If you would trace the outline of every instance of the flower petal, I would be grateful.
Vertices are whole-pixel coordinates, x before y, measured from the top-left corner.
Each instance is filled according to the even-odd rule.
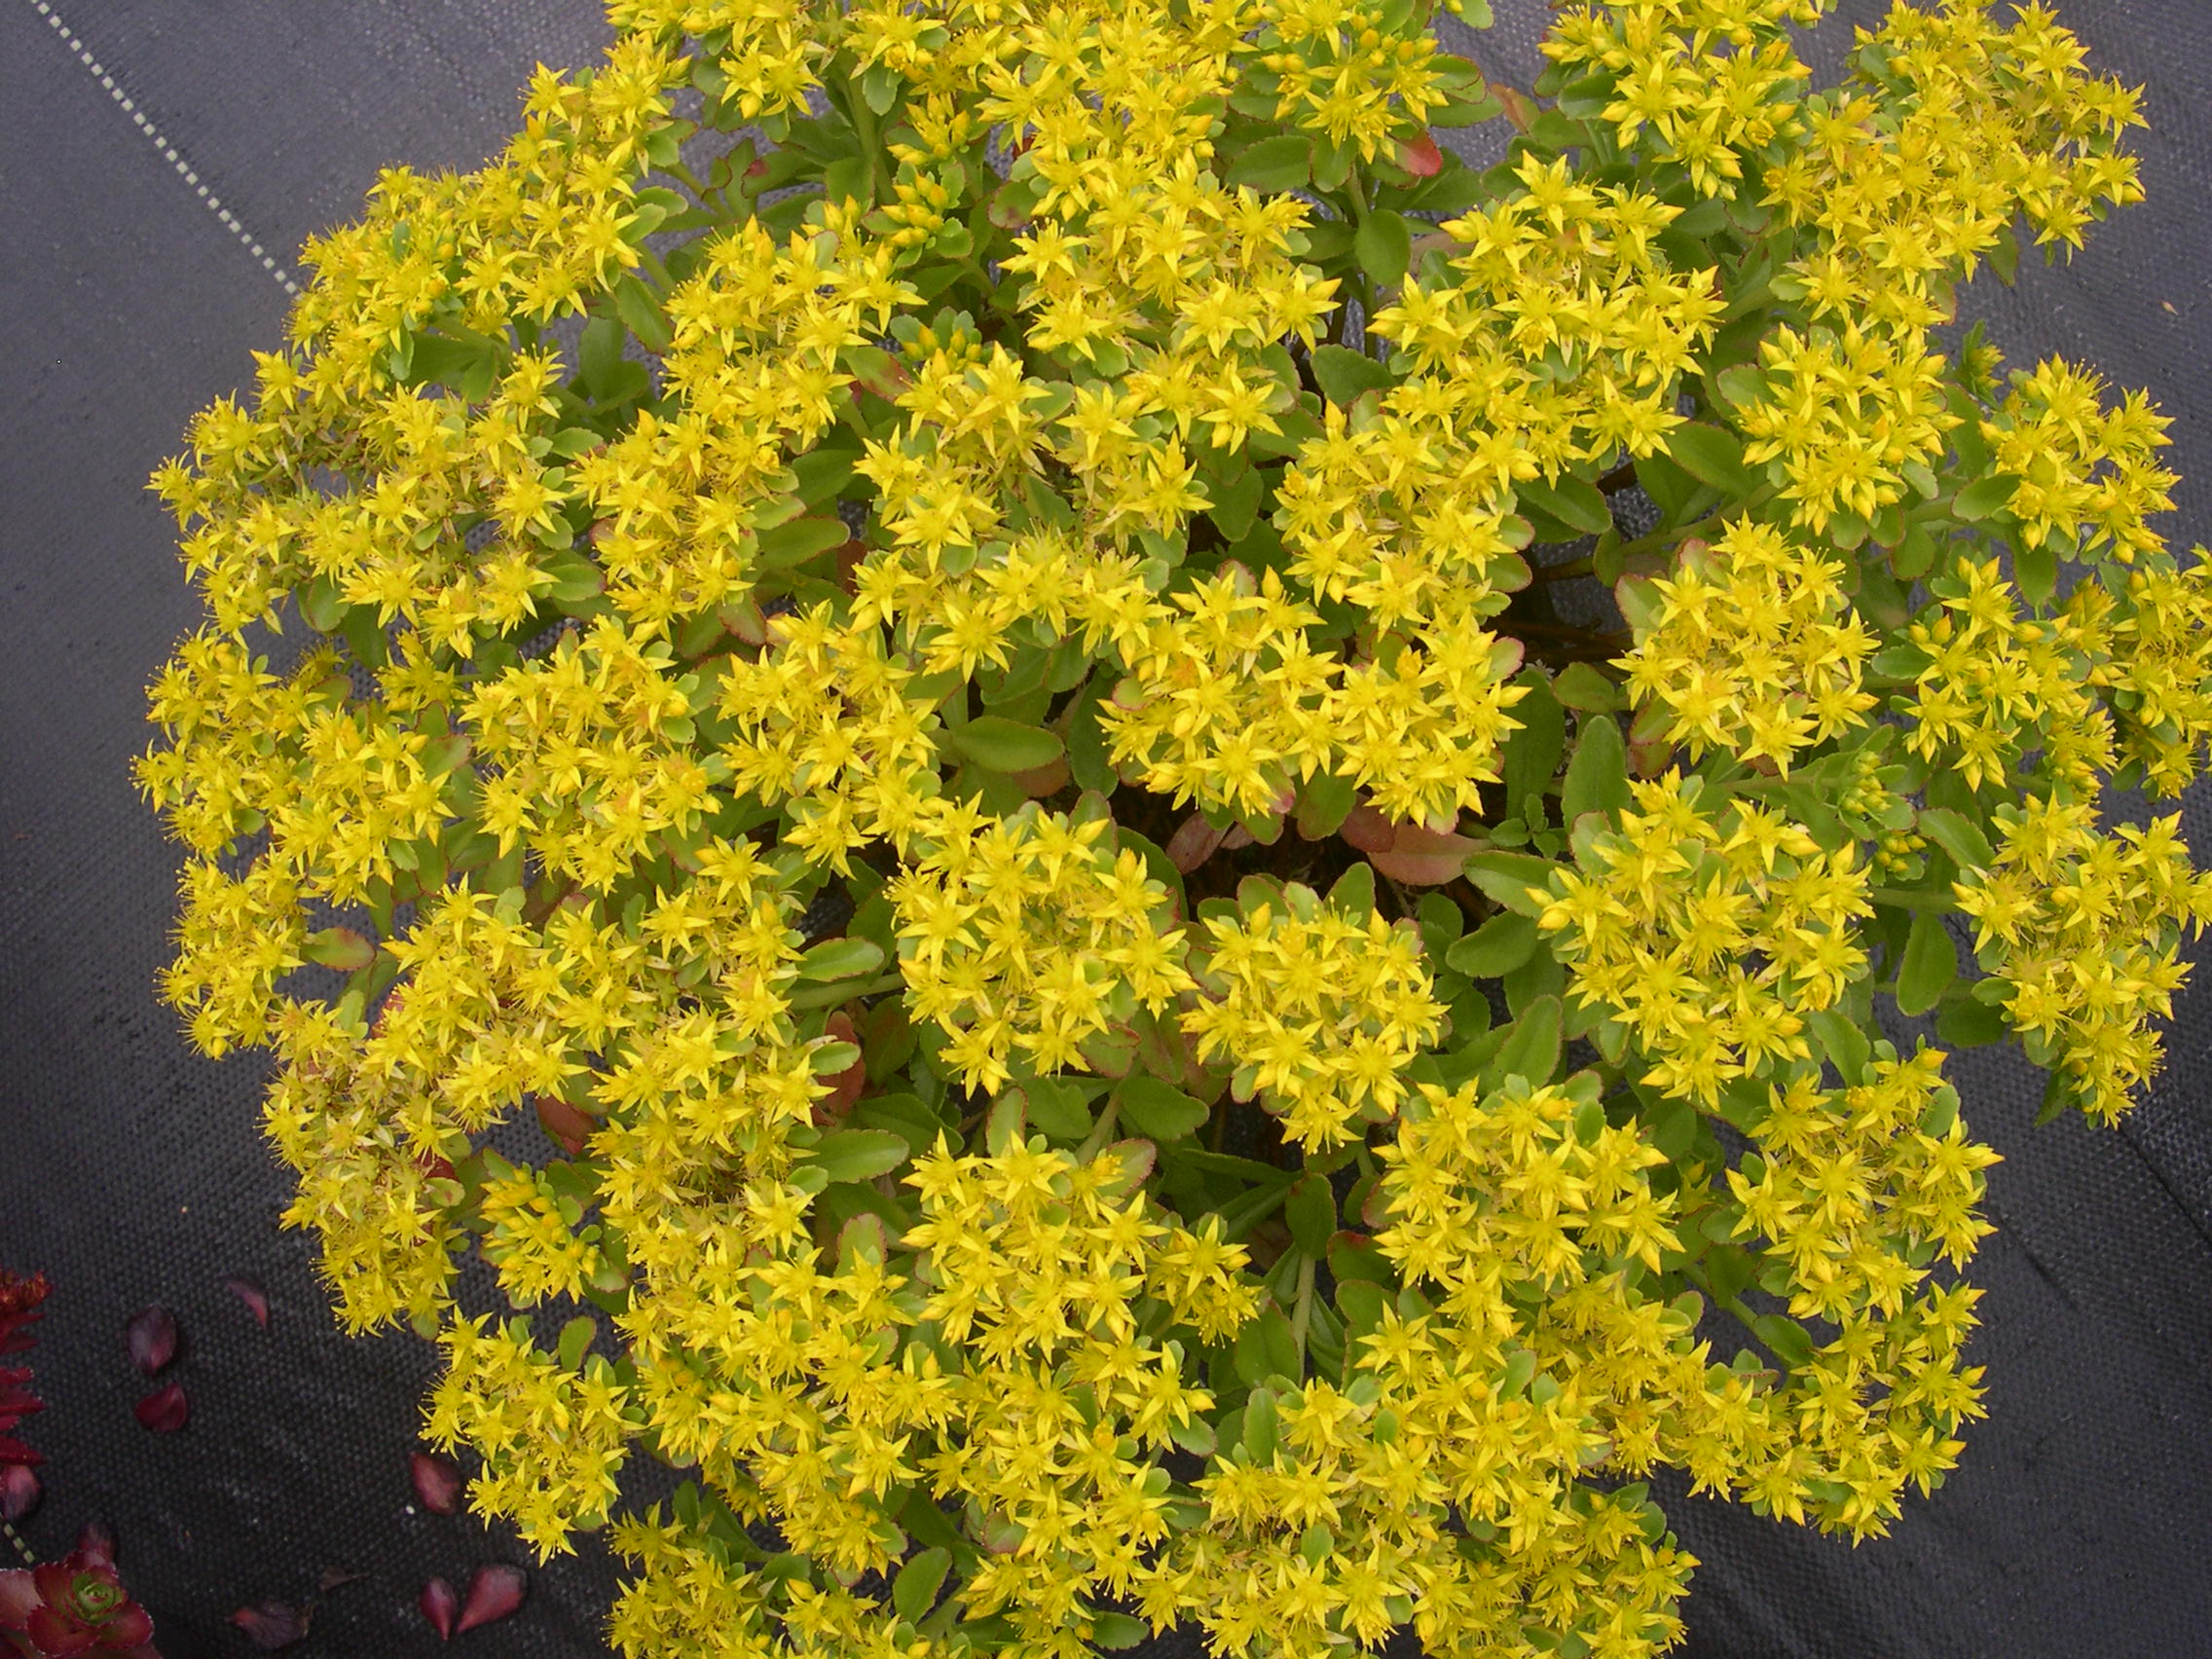
[[[230,1615],[230,1622],[243,1630],[256,1646],[265,1650],[276,1650],[296,1643],[308,1636],[310,1611],[275,1602],[266,1602],[256,1606],[240,1608]]]
[[[426,1620],[443,1640],[451,1640],[460,1608],[459,1596],[450,1583],[441,1577],[433,1577],[424,1585],[419,1598],[419,1606]]]
[[[265,1291],[258,1281],[250,1277],[240,1275],[225,1278],[224,1285],[241,1300],[252,1313],[260,1327],[266,1330],[269,1323],[269,1307]]]
[[[457,1628],[461,1633],[509,1616],[521,1606],[527,1585],[527,1574],[518,1567],[500,1565],[480,1567],[472,1578]]]
[[[22,1463],[9,1463],[0,1467],[0,1518],[12,1523],[23,1520],[36,1508],[42,1494],[39,1479],[33,1469]]]
[[[461,1470],[456,1460],[444,1455],[418,1451],[410,1454],[410,1471],[415,1492],[421,1504],[432,1513],[450,1516],[459,1512],[462,1486]]]
[[[165,1369],[174,1358],[178,1345],[178,1329],[172,1314],[164,1307],[154,1305],[142,1309],[132,1315],[127,1326],[127,1339],[132,1363],[144,1374],[151,1377]]]
[[[190,1416],[189,1402],[180,1383],[172,1382],[140,1400],[133,1411],[141,1425],[150,1431],[160,1433],[174,1432],[186,1426]]]

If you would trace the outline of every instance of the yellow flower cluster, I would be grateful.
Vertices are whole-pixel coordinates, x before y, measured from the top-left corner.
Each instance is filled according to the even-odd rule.
[[[1249,816],[1285,811],[1293,784],[1335,762],[1340,703],[1355,694],[1337,691],[1335,661],[1311,650],[1307,631],[1321,620],[1311,607],[1289,600],[1277,571],[1265,570],[1257,583],[1241,566],[1233,566],[1175,597],[1176,611],[1155,619],[1142,645],[1132,642],[1125,654],[1132,674],[1100,717],[1115,765],[1155,792]],[[1501,700],[1498,686],[1476,684],[1461,709],[1494,714]],[[1369,682],[1354,670],[1348,678],[1355,686]],[[1425,712],[1429,697],[1414,699]]]
[[[1182,1015],[1183,1028],[1196,1039],[1200,1060],[1224,1053],[1238,1062],[1233,1086],[1240,1099],[1258,1091],[1270,1111],[1283,1118],[1283,1134],[1311,1153],[1361,1138],[1367,1124],[1388,1122],[1408,1090],[1402,1074],[1408,1061],[1441,1033],[1444,1014],[1422,963],[1419,935],[1408,922],[1393,926],[1374,911],[1363,919],[1322,904],[1310,889],[1293,883],[1284,890],[1281,912],[1264,899],[1235,916],[1211,917],[1198,978],[1209,995]]]
[[[912,1015],[933,1020],[949,1034],[943,1057],[968,1088],[995,1094],[1010,1075],[1009,1056],[1018,1051],[1031,1076],[1091,1067],[1082,1051],[1086,1041],[1131,1017],[1139,1004],[1159,1014],[1194,982],[1183,965],[1182,932],[1167,920],[1168,896],[1135,850],[1113,852],[1099,844],[1113,826],[1103,816],[1078,823],[1031,804],[1011,818],[980,825],[949,824],[919,846],[914,861],[886,886],[897,916],[900,964]]]
[[[940,806],[935,717],[927,703],[906,694],[916,671],[886,646],[880,627],[838,619],[826,603],[801,615],[771,621],[777,648],[749,663],[732,656],[722,664],[718,710],[735,728],[721,751],[733,790],[783,806],[793,826],[782,839],[817,862],[850,875],[852,851],[885,838],[903,846]]]
[[[1789,1311],[1840,1322],[1870,1309],[1895,1316],[1929,1271],[1911,1259],[1917,1245],[1932,1242],[1954,1265],[1963,1265],[1991,1229],[1972,1214],[1983,1188],[1977,1172],[1997,1161],[1994,1152],[1966,1142],[1954,1091],[1940,1082],[1941,1051],[1924,1047],[1908,1061],[1877,1061],[1867,1082],[1837,1091],[1825,1090],[1805,1070],[1774,1088],[1753,1133],[1761,1151],[1757,1164],[1729,1171],[1728,1187],[1744,1209],[1744,1231],[1764,1236],[1790,1261]],[[1931,1135],[1921,1121],[1939,1101],[1952,1117],[1948,1127]]]
[[[2042,245],[2081,246],[2083,228],[2112,205],[2141,200],[2135,160],[2118,150],[2124,131],[2141,124],[2139,94],[2111,80],[2081,75],[2083,49],[2041,4],[2018,7],[2010,29],[2001,26],[1984,4],[1948,0],[1938,9],[1893,6],[1878,30],[1863,33],[1853,76],[1841,89],[1807,99],[1800,116],[1805,142],[1766,174],[1766,203],[1819,233],[1818,250],[1791,263],[1813,312],[1914,330],[1950,320],[1950,281],[2011,246],[2010,223],[2023,212]]]
[[[697,679],[681,675],[666,642],[645,639],[604,616],[587,631],[565,630],[550,653],[475,685],[463,705],[476,757],[498,771],[483,778],[476,815],[504,857],[519,848],[580,887],[604,892],[658,848],[663,834],[691,835],[711,804],[712,774],[691,749]]]
[[[1082,1164],[1037,1140],[984,1156],[922,1155],[908,1178],[922,1208],[903,1242],[917,1253],[912,1278],[890,1271],[874,1218],[848,1225],[831,1273],[804,1238],[801,1193],[758,1190],[741,1214],[697,1235],[693,1261],[672,1272],[651,1306],[621,1318],[641,1369],[638,1389],[669,1453],[692,1458],[744,1520],[773,1516],[788,1544],[852,1572],[888,1566],[904,1546],[899,1525],[949,1533],[950,1522],[923,1492],[981,1517],[995,1547],[955,1593],[967,1618],[1005,1617],[1031,1652],[1080,1654],[1105,1599],[1136,1593],[1156,1576],[1153,1555],[1167,1536],[1167,1476],[1158,1460],[1214,1401],[1185,1380],[1182,1345],[1159,1331],[1185,1326],[1209,1342],[1233,1335],[1254,1313],[1255,1288],[1239,1276],[1243,1248],[1157,1219],[1115,1147]],[[781,1653],[747,1614],[773,1586],[756,1573],[731,1574],[701,1541],[647,1523],[617,1534],[646,1569],[625,1592],[615,1625],[642,1635],[682,1634],[697,1578],[739,1579],[727,1653]],[[805,1652],[812,1601],[795,1587],[776,1614]],[[831,1651],[876,1651],[889,1622],[871,1618],[866,1645]]]
[[[2212,875],[2194,873],[2179,834],[2179,814],[2101,833],[2094,806],[2056,797],[1998,809],[1999,843],[1990,868],[1970,870],[1957,887],[1958,904],[1975,925],[1975,948],[1989,972],[2003,981],[2006,1017],[2024,1036],[2031,1059],[2051,1066],[2066,1097],[2107,1124],[2118,1120],[2137,1088],[2157,1072],[2163,1042],[2148,1021],[2170,1015],[2171,997],[2189,975],[2178,949],[2184,933],[2194,937],[2212,917]]]
[[[1366,0],[1260,0],[1254,87],[1274,93],[1272,116],[1296,129],[1326,136],[1338,146],[1356,146],[1361,158],[1372,161],[1395,132],[1426,127],[1428,112],[1448,101],[1438,85],[1436,42],[1424,32],[1411,33],[1412,9]]]
[[[2099,583],[2082,582],[2068,597],[2065,610],[2093,657],[2089,682],[2110,689],[2123,753],[2144,765],[2148,790],[2161,797],[2177,796],[2201,770],[2200,757],[2212,730],[2212,564],[2200,547],[2191,568],[2177,571],[2165,555],[2128,572],[2124,592],[2117,597]]]
[[[697,1523],[662,1519],[658,1503],[645,1513],[618,1517],[610,1530],[610,1546],[637,1568],[618,1593],[608,1635],[618,1651],[694,1659],[931,1659],[936,1650],[929,1640],[886,1619],[882,1602],[834,1583],[820,1589],[804,1578],[774,1578],[753,1570],[740,1556],[743,1546]]]
[[[527,1320],[512,1320],[493,1331],[486,1320],[456,1316],[439,1335],[448,1368],[426,1402],[425,1437],[449,1452],[464,1442],[482,1456],[485,1465],[469,1486],[470,1507],[485,1519],[507,1518],[541,1556],[572,1552],[571,1530],[600,1524],[618,1493],[618,1476],[637,1427],[629,1390],[602,1355],[585,1355],[579,1370],[535,1347]]]
[[[1512,1080],[1490,1097],[1424,1085],[1406,1104],[1395,1143],[1380,1149],[1389,1224],[1374,1240],[1410,1287],[1397,1307],[1380,1306],[1341,1386],[1320,1379],[1256,1389],[1243,1411],[1241,1440],[1200,1485],[1214,1526],[1179,1544],[1185,1590],[1218,1648],[1318,1659],[1349,1641],[1373,1645],[1409,1618],[1429,1652],[1462,1652],[1465,1636],[1517,1622],[1544,1647],[1579,1641],[1591,1654],[1642,1655],[1679,1635],[1672,1605],[1692,1561],[1666,1540],[1640,1491],[1599,1491],[1587,1477],[1650,1467],[1664,1401],[1704,1387],[1703,1350],[1690,1344],[1691,1316],[1639,1292],[1633,1266],[1673,1247],[1672,1199],[1653,1192],[1644,1171],[1660,1158],[1630,1129],[1577,1130],[1598,1100],[1588,1074],[1564,1089]],[[1542,1283],[1556,1294],[1531,1301],[1509,1293]]]
[[[2029,373],[2014,374],[2012,387],[1982,426],[1998,469],[2020,482],[2008,502],[2029,548],[2055,541],[2065,558],[2107,558],[2125,566],[2163,549],[2163,540],[2145,521],[2174,505],[2168,489],[2177,479],[2156,462],[2169,420],[2157,414],[2142,391],[2131,391],[2118,410],[2104,407],[2104,380],[2093,372],[2051,357]]]
[[[377,1090],[353,1088],[352,1038],[326,1011],[293,1003],[275,1021],[274,1046],[283,1063],[263,1109],[269,1140],[301,1183],[282,1219],[290,1227],[314,1229],[318,1235],[317,1272],[336,1300],[339,1319],[355,1333],[407,1317],[427,1334],[451,1299],[452,1254],[465,1239],[459,1219],[446,1205],[451,1194],[436,1154],[418,1155]]]
[[[484,1245],[485,1258],[494,1266],[503,1294],[514,1307],[534,1307],[547,1300],[582,1297],[600,1260],[589,1238],[577,1235],[583,1208],[574,1197],[558,1194],[543,1172],[518,1169],[489,1151],[483,1157],[489,1173],[481,1191],[478,1213],[489,1230]]]
[[[1563,14],[1541,51],[1555,63],[1613,80],[1612,96],[1601,112],[1625,150],[1644,139],[1651,153],[1681,163],[1698,191],[1721,195],[1744,176],[1744,160],[1757,158],[1780,137],[1798,135],[1795,90],[1811,73],[1794,55],[1786,26],[1817,23],[1831,0],[1633,0],[1608,7],[1575,6]]]
[[[1910,624],[1905,638],[1924,660],[1916,675],[1905,743],[1912,753],[1927,757],[1942,756],[1973,788],[2012,776],[2026,749],[2041,748],[2046,772],[2058,783],[2090,792],[2117,758],[2113,718],[2091,693],[2080,636],[2067,614],[2041,621],[2020,615],[2017,592],[1996,561],[1961,560],[1955,576],[1931,583],[1941,607],[1931,619]]]
[[[1682,211],[1642,191],[1586,182],[1566,166],[1528,154],[1515,165],[1515,188],[1441,227],[1454,244],[1441,273],[1419,270],[1369,323],[1406,369],[1373,414],[1308,450],[1285,471],[1276,522],[1303,580],[1330,598],[1379,591],[1408,614],[1450,614],[1464,605],[1482,614],[1527,579],[1514,550],[1527,542],[1502,494],[1525,479],[1554,480],[1575,463],[1652,454],[1681,419],[1676,408],[1678,381],[1726,310],[1709,269],[1676,272],[1655,240]]]
[[[1868,330],[1853,319],[1839,333],[1822,324],[1802,332],[1784,324],[1759,345],[1766,390],[1739,413],[1746,463],[1779,462],[1781,494],[1789,501],[1793,523],[1820,535],[1845,513],[1866,521],[1902,499],[1914,477],[1942,456],[1945,434],[1961,421],[1944,407],[1941,356],[1928,352],[1918,330]]]
[[[1682,550],[1678,574],[1653,582],[1660,599],[1658,616],[1622,661],[1631,698],[1667,709],[1667,740],[1687,746],[1693,759],[1720,747],[1746,760],[1768,759],[1784,777],[1799,752],[1836,738],[1860,723],[1878,699],[1862,689],[1864,662],[1878,642],[1851,608],[1840,583],[1843,569],[1811,547],[1793,545],[1779,528],[1742,519],[1728,526],[1710,548],[1692,540]]]
[[[1635,1482],[1667,1466],[1778,1515],[1869,1535],[1951,1466],[1979,1389],[1959,1362],[1975,1294],[1934,1277],[1973,1248],[1982,1166],[1931,1054],[1862,1053],[1872,908],[1963,908],[2029,1050],[2103,1118],[2151,1073],[2182,936],[2212,914],[2173,825],[2099,832],[2107,774],[2177,793],[2212,739],[2212,595],[2163,549],[2162,419],[2055,361],[1998,389],[1993,350],[1930,351],[1955,277],[2009,259],[2015,212],[2057,244],[2138,187],[2119,143],[2136,109],[2035,6],[2002,30],[1969,0],[1897,11],[1835,93],[1810,95],[1788,35],[1822,0],[1638,0],[1567,10],[1548,50],[1558,98],[1489,176],[1432,162],[1422,127],[1473,107],[1480,75],[1436,52],[1419,8],[1358,0],[929,5],[611,0],[615,46],[592,72],[536,77],[508,150],[468,176],[384,175],[363,222],[314,241],[291,337],[156,476],[207,615],[151,687],[163,737],[136,775],[188,852],[167,997],[203,1050],[275,1049],[265,1120],[345,1325],[444,1327],[431,1438],[483,1456],[474,1501],[548,1554],[607,1519],[630,1442],[695,1478],[612,1535],[636,1568],[610,1625],[631,1659],[808,1654],[1075,1659],[1193,1618],[1235,1659],[1346,1659],[1409,1624],[1434,1653],[1639,1659],[1676,1641],[1688,1560]],[[1570,624],[1522,554],[1543,524],[1600,532],[1593,569],[1682,547],[1635,646]],[[1387,914],[1281,878],[1333,859],[1352,806],[1389,822]],[[515,1306],[597,1305],[554,1348],[458,1309],[458,1257],[474,1247]],[[1204,873],[1134,835],[1139,790],[1240,823]],[[1251,1159],[1184,1123],[1203,1094],[1219,1132],[1255,1098],[1281,1121]],[[568,1157],[510,1163],[486,1141],[533,1109]],[[1694,1285],[1767,1350],[1714,1364]],[[1665,515],[1648,537],[1603,531],[1632,471]],[[1038,1079],[1093,1069],[1130,1077],[1086,1133],[1087,1094]],[[1604,1064],[1561,1081],[1560,1036],[1593,1037]],[[1461,1019],[1502,973],[1513,1025]],[[308,645],[277,668],[262,635],[304,623]],[[1965,874],[1952,894],[1927,884],[1933,839]],[[1865,717],[1895,689],[1905,756]],[[1269,1163],[1272,1132],[1309,1158],[1303,1177]],[[1754,1142],[1731,1171],[1708,1115]],[[1968,857],[2000,797],[2000,850]]]
[[[1760,1431],[1747,1440],[1752,1467],[1735,1479],[1760,1508],[1780,1516],[1865,1533],[1885,1530],[1908,1483],[1926,1493],[1954,1463],[1963,1444],[1950,1436],[1964,1419],[1981,1417],[1979,1367],[1961,1369],[1957,1359],[1978,1291],[1929,1286],[1936,1254],[1962,1266],[1992,1228],[1975,1212],[1995,1152],[1967,1139],[1954,1089],[1941,1081],[1942,1052],[1925,1047],[1901,1061],[1885,1043],[1868,1058],[1862,1078],[1841,1090],[1825,1089],[1806,1066],[1774,1085],[1751,1132],[1758,1150],[1727,1174],[1727,1187],[1741,1207],[1737,1238],[1765,1237],[1765,1260],[1787,1262],[1789,1312],[1829,1322],[1838,1334],[1798,1366]]]
[[[1644,1080],[1665,1092],[1710,1105],[1732,1079],[1761,1076],[1777,1063],[1809,1057],[1804,1016],[1834,1007],[1867,963],[1853,925],[1872,913],[1855,843],[1825,853],[1802,827],[1777,812],[1745,801],[1705,806],[1699,778],[1671,772],[1659,781],[1632,784],[1636,808],[1621,812],[1619,830],[1602,830],[1577,849],[1577,867],[1557,869],[1538,924],[1570,973],[1570,994],[1619,1026],[1650,1066]]]

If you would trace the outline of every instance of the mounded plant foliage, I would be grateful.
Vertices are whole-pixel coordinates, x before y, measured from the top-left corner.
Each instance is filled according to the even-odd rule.
[[[1672,1643],[1690,1567],[1643,1483],[1662,1466],[1784,1521],[1873,1535],[1955,1463],[1981,1386],[1964,1358],[1985,1166],[1944,1075],[1946,1050],[2014,1038],[2050,1076],[2050,1107],[2112,1121],[2155,1069],[2182,937],[2212,910],[2169,815],[2113,827],[2108,792],[2180,793],[2212,732],[2207,585],[2165,548],[2161,418],[2062,360],[2008,371],[1978,329],[1946,347],[1956,281],[2064,248],[2139,186],[2120,140],[2138,113],[2046,11],[1901,5],[1821,91],[1791,50],[1819,0],[1643,0],[1561,13],[1534,90],[1492,89],[1411,0],[854,5],[613,0],[616,44],[591,72],[537,75],[507,152],[468,176],[384,175],[362,221],[312,243],[288,340],[157,475],[207,614],[157,680],[142,786],[189,851],[168,996],[203,1051],[274,1050],[266,1123],[348,1328],[410,1322],[445,1350],[427,1429],[479,1460],[471,1501],[549,1554],[602,1524],[635,1568],[610,1620],[626,1655],[1082,1654],[1194,1619],[1226,1655],[1371,1650],[1406,1622],[1433,1654],[1643,1655]],[[642,1454],[692,1471],[673,1504],[616,1513],[620,1471]],[[457,1262],[474,1248],[539,1322],[457,1304]],[[1474,173],[1430,129],[1509,121],[1507,159]],[[1924,1036],[1874,1041],[1892,1003]]]

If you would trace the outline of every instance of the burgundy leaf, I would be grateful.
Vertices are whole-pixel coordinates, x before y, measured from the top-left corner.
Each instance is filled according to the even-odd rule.
[[[24,1464],[12,1462],[0,1466],[0,1518],[12,1523],[23,1520],[36,1508],[41,1496],[41,1487],[36,1472]]]
[[[39,1307],[50,1293],[50,1286],[42,1272],[25,1279],[0,1268],[0,1355],[31,1347],[33,1340],[26,1328],[41,1317]]]
[[[540,1094],[534,1097],[539,1124],[544,1132],[572,1158],[582,1156],[587,1138],[600,1126],[595,1121],[569,1102],[555,1095]]]
[[[433,1453],[416,1452],[410,1455],[410,1469],[415,1492],[421,1504],[430,1512],[441,1515],[452,1515],[458,1512],[461,1502],[462,1480],[461,1468],[452,1457]]]
[[[156,1305],[139,1309],[127,1324],[127,1337],[132,1364],[150,1378],[165,1369],[174,1358],[178,1344],[178,1331],[174,1318],[166,1308]]]
[[[459,1611],[459,1597],[450,1583],[441,1577],[433,1577],[424,1585],[419,1598],[419,1605],[425,1619],[443,1640],[451,1640]]]
[[[1223,841],[1225,831],[1212,828],[1201,814],[1194,812],[1185,819],[1172,835],[1164,849],[1170,862],[1178,871],[1188,874],[1202,866]]]
[[[85,1524],[76,1544],[76,1553],[112,1567],[116,1558],[116,1545],[112,1532],[101,1521],[93,1520]]]
[[[153,1432],[164,1433],[181,1430],[189,1420],[190,1411],[189,1403],[181,1384],[172,1382],[140,1400],[133,1412],[142,1426]]]
[[[366,1574],[333,1567],[324,1567],[318,1580],[318,1592],[326,1593],[350,1583],[365,1578]]]
[[[31,1613],[44,1604],[33,1572],[28,1569],[0,1570],[0,1633],[22,1633]],[[11,1648],[18,1645],[11,1641]]]
[[[243,1630],[256,1647],[266,1650],[277,1650],[297,1643],[308,1635],[311,1611],[276,1602],[265,1602],[256,1606],[240,1608],[232,1613],[229,1621]]]
[[[261,1328],[267,1329],[269,1322],[269,1307],[265,1291],[257,1280],[241,1275],[226,1278],[223,1284],[245,1304]]]
[[[522,1604],[528,1577],[521,1568],[502,1565],[480,1567],[472,1578],[457,1628],[461,1633],[509,1616]]]

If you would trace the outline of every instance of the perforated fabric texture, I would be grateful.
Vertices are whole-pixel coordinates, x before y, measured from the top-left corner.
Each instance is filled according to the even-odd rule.
[[[345,1340],[313,1279],[305,1236],[276,1228],[289,1187],[257,1133],[261,1061],[197,1059],[152,993],[170,923],[176,858],[128,782],[127,758],[145,747],[143,685],[195,615],[163,513],[141,486],[200,405],[250,379],[249,350],[277,344],[288,298],[278,279],[306,235],[353,216],[381,166],[469,166],[504,140],[532,64],[586,62],[606,34],[588,0],[0,0],[0,1266],[47,1270],[56,1284],[32,1360],[50,1410],[25,1427],[49,1456],[47,1503],[23,1530],[42,1555],[61,1554],[87,1518],[105,1520],[170,1659],[250,1652],[230,1610],[268,1599],[314,1605],[303,1655],[400,1656],[433,1641],[413,1604],[424,1578],[529,1557],[503,1530],[412,1512],[406,1461],[434,1355],[412,1335]],[[1989,1185],[1998,1233],[1978,1257],[1990,1419],[1971,1428],[1962,1468],[1881,1542],[1853,1547],[1669,1490],[1668,1513],[1702,1566],[1687,1604],[1690,1654],[1719,1659],[2203,1654],[2212,1641],[2212,981],[2182,994],[2165,1077],[2120,1130],[2032,1124],[2040,1077],[1986,1051],[1955,1061],[1971,1124],[2005,1155]],[[2212,9],[2198,0],[2074,0],[2060,9],[2101,68],[2147,87],[2152,130],[2136,139],[2151,199],[2101,228],[2077,261],[1967,298],[2016,364],[2058,350],[2149,390],[2175,422],[2170,461],[2185,476],[2166,534],[2188,546],[2212,523],[2205,188],[2212,166]],[[524,1612],[468,1641],[522,1658],[599,1655],[615,1567],[589,1538],[573,1558],[535,1569]],[[172,1436],[142,1431],[121,1328],[132,1309],[159,1300],[180,1316],[192,1424]],[[1439,27],[1494,75],[1527,85],[1547,9],[1533,0],[1497,0],[1493,31]],[[262,1279],[273,1306],[267,1333],[221,1285],[235,1272]],[[1816,63],[1832,75],[1849,22],[1880,10],[1855,2],[1822,30]],[[2192,797],[2185,828],[2212,860],[2212,802]],[[1136,1650],[1164,1659],[1204,1650],[1188,1631]],[[1503,133],[1481,132],[1468,157],[1493,160]],[[320,1591],[326,1568],[366,1575]]]

